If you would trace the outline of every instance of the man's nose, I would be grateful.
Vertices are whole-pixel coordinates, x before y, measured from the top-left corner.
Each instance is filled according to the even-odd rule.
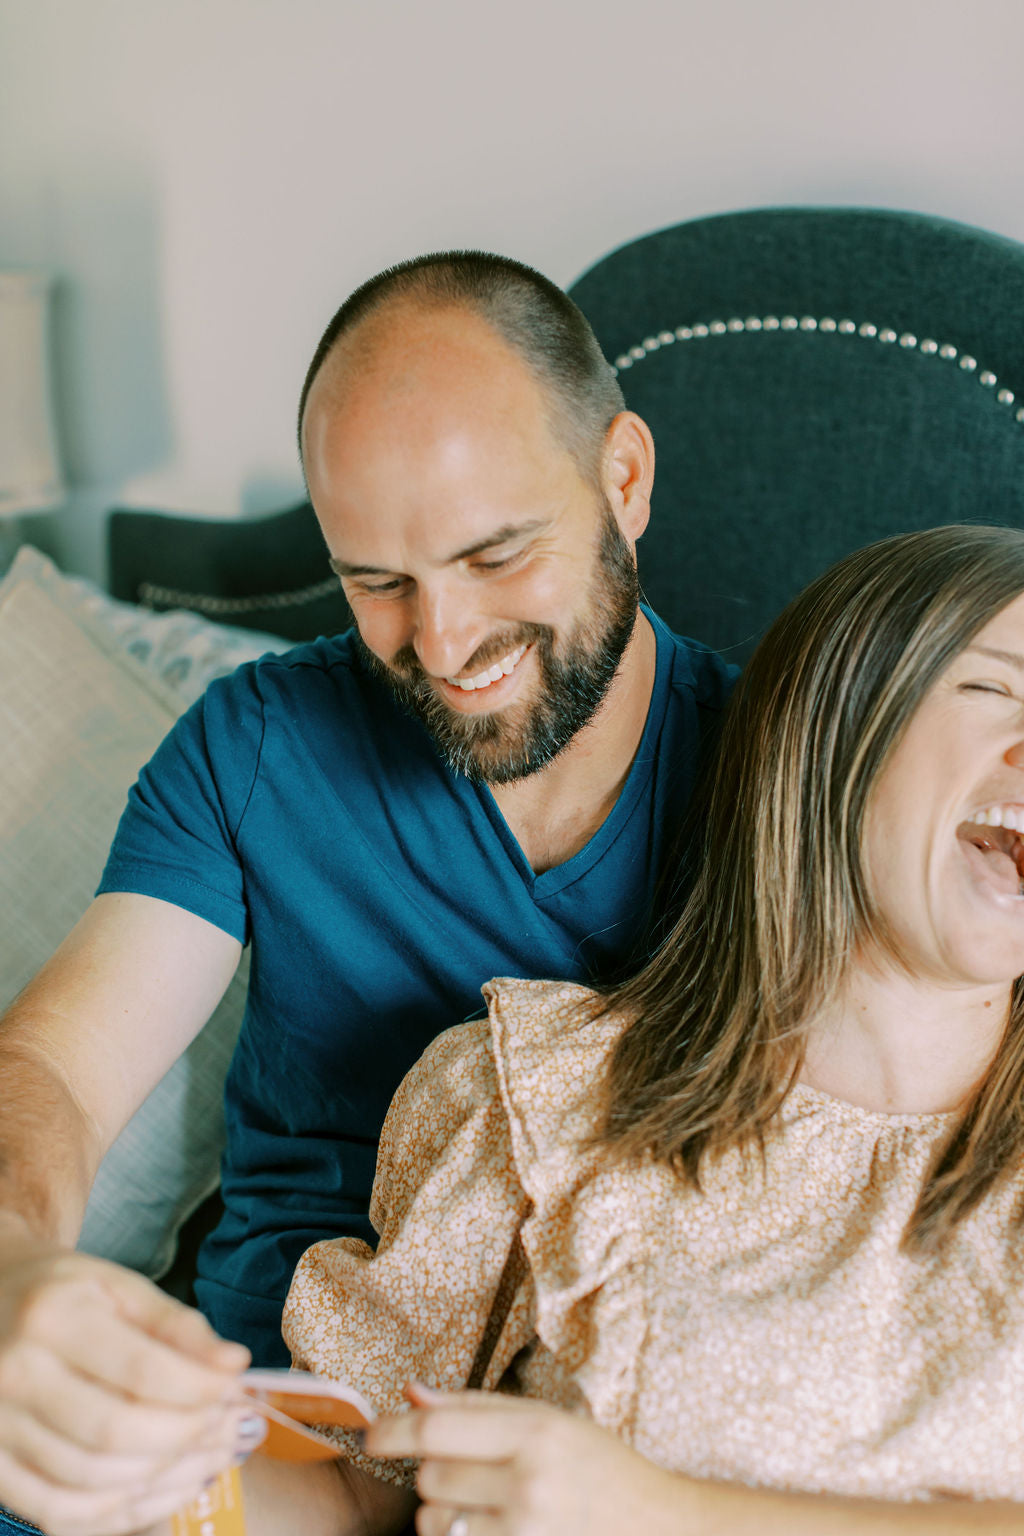
[[[413,646],[425,672],[434,677],[454,676],[462,670],[485,639],[487,631],[486,622],[466,599],[466,593],[443,590],[421,590],[418,597]]]

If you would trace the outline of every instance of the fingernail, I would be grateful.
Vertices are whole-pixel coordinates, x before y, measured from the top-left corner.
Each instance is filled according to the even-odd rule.
[[[414,1402],[418,1399],[428,1402],[439,1403],[445,1400],[446,1394],[430,1387],[419,1381],[413,1381],[408,1383],[405,1389],[405,1393],[408,1399]]]
[[[261,1415],[249,1415],[240,1420],[236,1426],[235,1435],[235,1446],[236,1454],[245,1455],[251,1452],[266,1438],[267,1430],[266,1422]]]

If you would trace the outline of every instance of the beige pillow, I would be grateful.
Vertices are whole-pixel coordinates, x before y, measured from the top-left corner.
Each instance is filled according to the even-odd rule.
[[[0,954],[0,1010],[8,1004],[57,946],[91,901],[130,785],[173,721],[211,677],[284,642],[275,637],[228,631],[188,613],[153,614],[113,601],[81,581],[64,577],[37,551],[25,548],[0,586],[0,910],[3,914]],[[101,1166],[83,1225],[80,1246],[158,1277],[172,1264],[180,1223],[217,1184],[223,1137],[222,1085],[244,1006],[247,956],[206,1028],[129,1123]]]

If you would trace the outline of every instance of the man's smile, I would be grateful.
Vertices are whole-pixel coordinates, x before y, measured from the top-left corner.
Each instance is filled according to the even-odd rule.
[[[457,687],[464,691],[471,691],[485,689],[497,682],[504,676],[511,674],[528,648],[526,644],[520,644],[501,659],[474,676],[465,678],[450,675],[443,680],[452,687]]]

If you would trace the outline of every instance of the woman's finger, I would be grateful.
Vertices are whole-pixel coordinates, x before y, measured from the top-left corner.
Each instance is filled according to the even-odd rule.
[[[460,1514],[465,1521],[464,1536],[512,1536],[504,1516],[491,1511],[477,1510],[463,1510],[455,1506],[423,1504],[418,1510],[415,1519],[415,1526],[418,1536],[448,1536]]]
[[[483,1415],[471,1409],[417,1410],[392,1418],[379,1419],[367,1429],[365,1443],[367,1452],[374,1456],[486,1461],[505,1461],[515,1454],[516,1427],[502,1420]]]
[[[505,1461],[512,1458],[537,1434],[543,1432],[543,1422],[554,1411],[535,1402],[482,1393],[462,1393],[442,1396],[436,1393],[430,1407],[414,1408],[411,1412],[377,1420],[366,1432],[366,1450],[374,1456],[432,1458],[447,1460]]]
[[[0,1401],[0,1442],[11,1457],[40,1475],[66,1487],[98,1490],[127,1487],[141,1482],[154,1469],[151,1460],[143,1456],[110,1454],[86,1450],[63,1437],[29,1414],[15,1410]]]
[[[440,1460],[430,1458],[421,1462],[416,1482],[417,1494],[427,1502],[484,1509],[503,1510],[508,1506],[512,1488],[510,1463]]]
[[[69,1457],[78,1450],[99,1456],[149,1457],[160,1461],[203,1441],[228,1439],[239,1410],[222,1403],[199,1405],[189,1411],[160,1404],[144,1403],[107,1389],[40,1345],[23,1344],[19,1355],[24,1374],[18,1400],[0,1398],[0,1409],[6,1428],[0,1434],[0,1442],[12,1449],[15,1422],[19,1419],[32,1419],[54,1433],[69,1449]],[[84,1481],[75,1475],[67,1475],[65,1482]]]
[[[204,1404],[213,1405],[222,1397],[247,1359],[247,1352],[217,1339],[202,1319],[136,1276],[116,1271],[112,1271],[76,1285],[72,1305],[57,1295],[36,1303],[36,1340],[80,1374],[104,1387],[150,1403],[188,1408]],[[211,1364],[213,1360],[238,1363],[223,1370]]]

